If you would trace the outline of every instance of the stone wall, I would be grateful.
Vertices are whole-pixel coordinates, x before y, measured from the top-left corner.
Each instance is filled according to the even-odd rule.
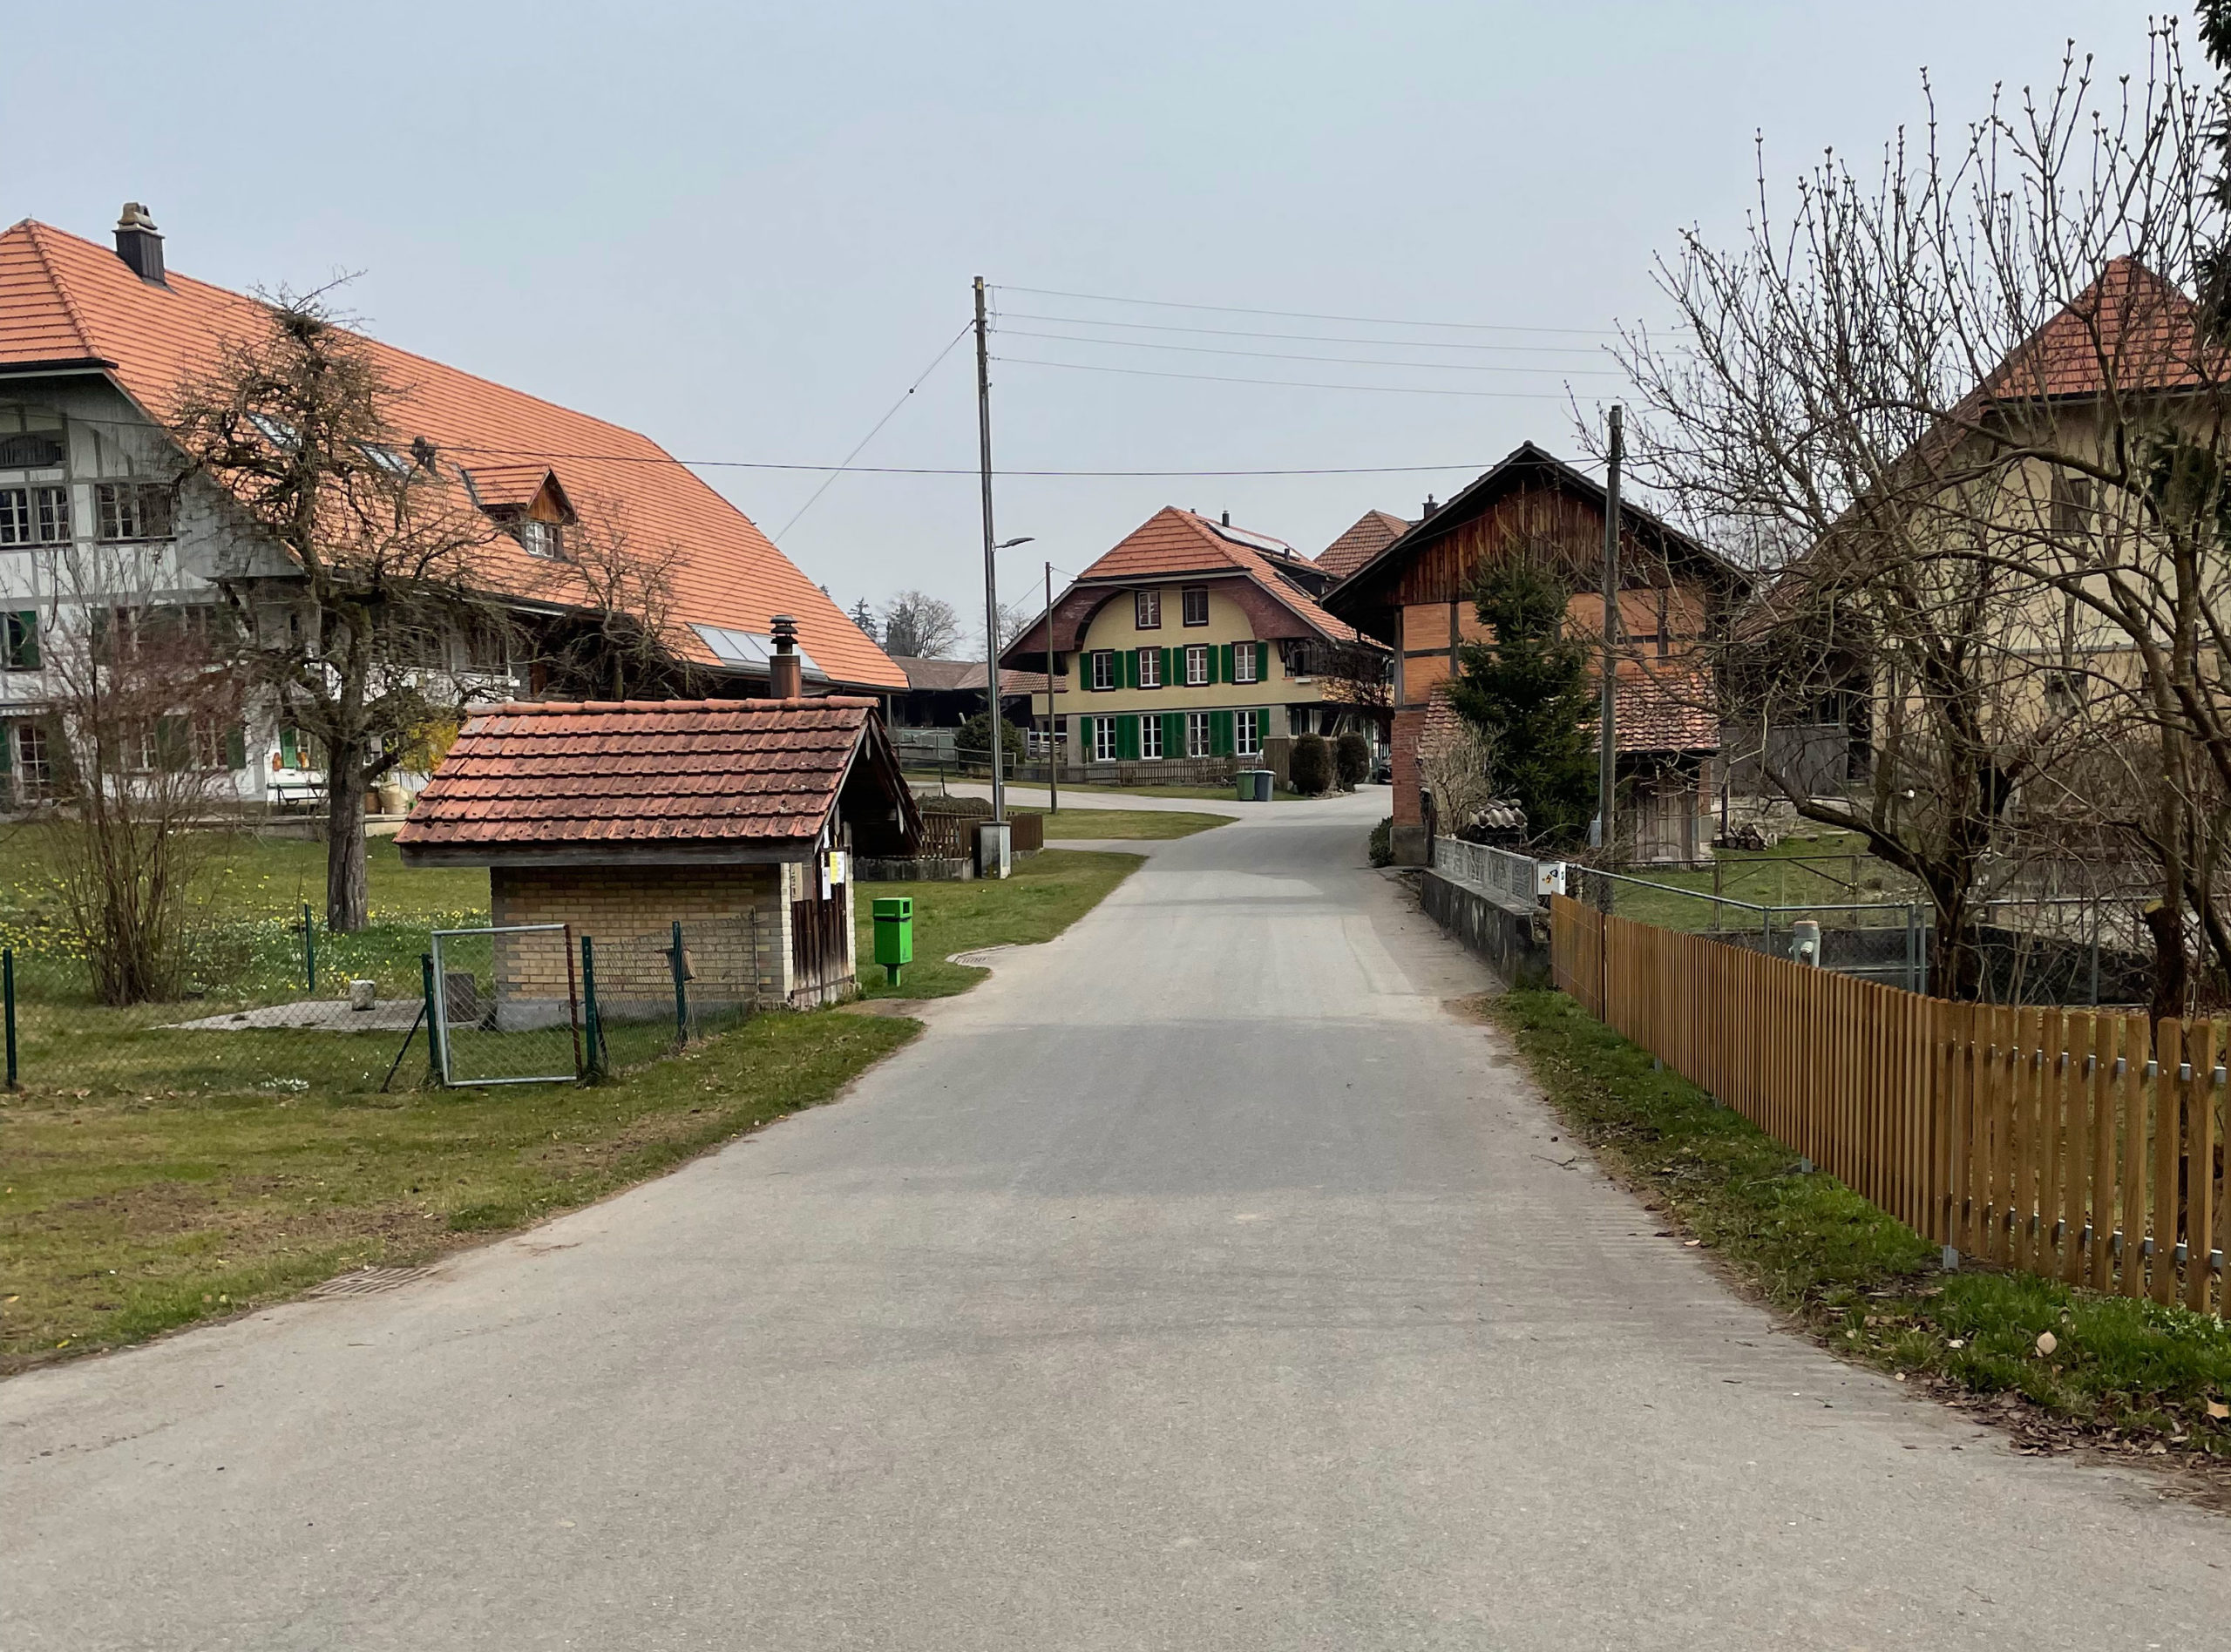
[[[1550,965],[1548,915],[1531,902],[1522,903],[1447,877],[1429,868],[1421,875],[1420,891],[1423,908],[1437,923],[1488,963],[1508,985],[1536,986],[1548,983]]]

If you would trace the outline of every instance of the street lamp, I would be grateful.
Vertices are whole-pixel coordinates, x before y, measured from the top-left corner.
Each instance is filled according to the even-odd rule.
[[[985,573],[987,611],[987,696],[989,723],[993,823],[1005,823],[1002,770],[1002,742],[1003,728],[999,691],[999,656],[1000,650],[996,582],[995,552],[1034,541],[1032,536],[1024,536],[993,544],[987,534]]]

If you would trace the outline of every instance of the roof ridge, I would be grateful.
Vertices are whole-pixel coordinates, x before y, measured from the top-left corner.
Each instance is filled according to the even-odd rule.
[[[88,328],[84,315],[42,240],[42,233],[60,233],[34,219],[25,218],[19,226],[26,230],[26,239],[55,291],[85,353],[92,357],[101,353]],[[98,250],[96,243],[84,243]]]

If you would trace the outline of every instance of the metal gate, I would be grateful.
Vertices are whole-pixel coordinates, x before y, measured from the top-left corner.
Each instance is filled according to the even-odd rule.
[[[427,995],[435,1069],[443,1085],[453,1087],[576,1080],[582,1075],[579,997],[570,925],[559,924],[433,931]]]

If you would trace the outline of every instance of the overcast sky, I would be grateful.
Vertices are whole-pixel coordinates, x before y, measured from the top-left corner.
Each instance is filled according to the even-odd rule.
[[[968,320],[972,275],[1000,287],[994,354],[1125,371],[994,363],[995,457],[1003,469],[1175,471],[1487,465],[1524,438],[1575,452],[1566,383],[1590,403],[1617,391],[1597,355],[1604,328],[1653,313],[1650,261],[1689,221],[1733,234],[1751,195],[1754,133],[1784,181],[1829,146],[1866,153],[1918,114],[1923,64],[1949,116],[1979,112],[1993,85],[2047,79],[2072,34],[2115,68],[2143,66],[2146,5],[2119,0],[1876,0],[1835,3],[1461,3],[801,4],[203,5],[12,6],[8,139],[0,147],[0,221],[31,216],[104,240],[124,199],[148,202],[176,270],[233,287],[319,284],[338,270],[363,272],[345,301],[390,342],[645,431],[681,458],[824,465],[841,462]],[[807,471],[705,471],[844,606],[919,585],[981,615],[980,543],[973,477],[843,476],[790,525],[824,478]],[[1034,593],[1041,557],[1075,571],[1164,503],[1197,506],[1317,550],[1367,507],[1405,513],[1468,479],[1462,468],[1432,474],[1000,480],[1000,532],[1037,539],[1002,560],[1003,588]],[[977,454],[973,364],[964,341],[859,457],[860,464],[971,468]],[[1456,396],[1223,383],[1246,378],[1464,390]],[[1471,326],[1423,328],[1235,313],[1238,308]],[[1018,289],[1232,308],[1164,308]]]

